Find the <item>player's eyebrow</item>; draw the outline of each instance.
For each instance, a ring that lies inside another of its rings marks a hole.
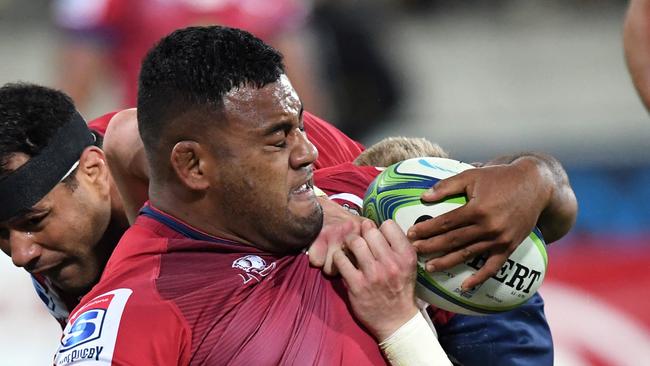
[[[294,123],[290,121],[286,120],[282,120],[269,126],[263,130],[263,134],[264,136],[268,136],[273,134],[279,131],[287,132],[294,128]]]
[[[267,127],[262,130],[262,135],[265,136],[271,135],[278,131],[282,131],[287,132],[294,128],[294,123],[292,119],[283,119],[273,123]],[[298,117],[299,124],[298,124],[301,129],[302,127],[302,122],[304,110],[304,106],[301,100],[300,103],[300,109]]]
[[[33,207],[30,208],[20,212],[19,214],[5,221],[1,222],[0,223],[0,227],[4,227],[9,226],[13,224],[19,223],[23,221],[28,220],[33,216],[35,216],[45,211],[40,209]]]

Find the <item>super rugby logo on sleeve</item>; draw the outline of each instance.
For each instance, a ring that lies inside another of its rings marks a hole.
[[[111,361],[117,337],[120,322],[127,301],[133,291],[129,289],[117,289],[98,296],[82,306],[71,315],[62,335],[60,345],[55,358],[55,365],[64,365],[83,360],[106,361]]]

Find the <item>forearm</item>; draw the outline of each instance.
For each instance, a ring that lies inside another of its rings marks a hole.
[[[626,62],[634,85],[647,109],[650,109],[650,0],[632,0],[625,18],[623,42]]]
[[[537,189],[544,204],[537,222],[537,226],[541,230],[546,242],[550,243],[557,240],[566,234],[575,223],[577,212],[577,200],[569,182],[568,176],[559,161],[549,155],[535,152],[528,152],[519,154],[499,157],[487,163],[487,165],[504,164],[514,164],[531,173],[539,183]]]

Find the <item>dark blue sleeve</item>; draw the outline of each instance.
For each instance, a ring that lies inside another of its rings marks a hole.
[[[544,312],[544,302],[539,294],[535,294],[528,302],[514,310],[498,314],[486,316],[471,316],[458,314],[452,317],[446,325],[437,328],[440,343],[447,353],[456,359],[463,366],[553,366],[553,346],[551,334]]]

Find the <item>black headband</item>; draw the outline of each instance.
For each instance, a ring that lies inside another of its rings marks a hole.
[[[58,129],[45,148],[38,154],[32,157],[24,164],[14,171],[0,179],[0,222],[5,221],[28,210],[45,196],[63,179],[71,172],[86,147],[92,145],[95,140],[84,119],[75,111],[70,120]]]

